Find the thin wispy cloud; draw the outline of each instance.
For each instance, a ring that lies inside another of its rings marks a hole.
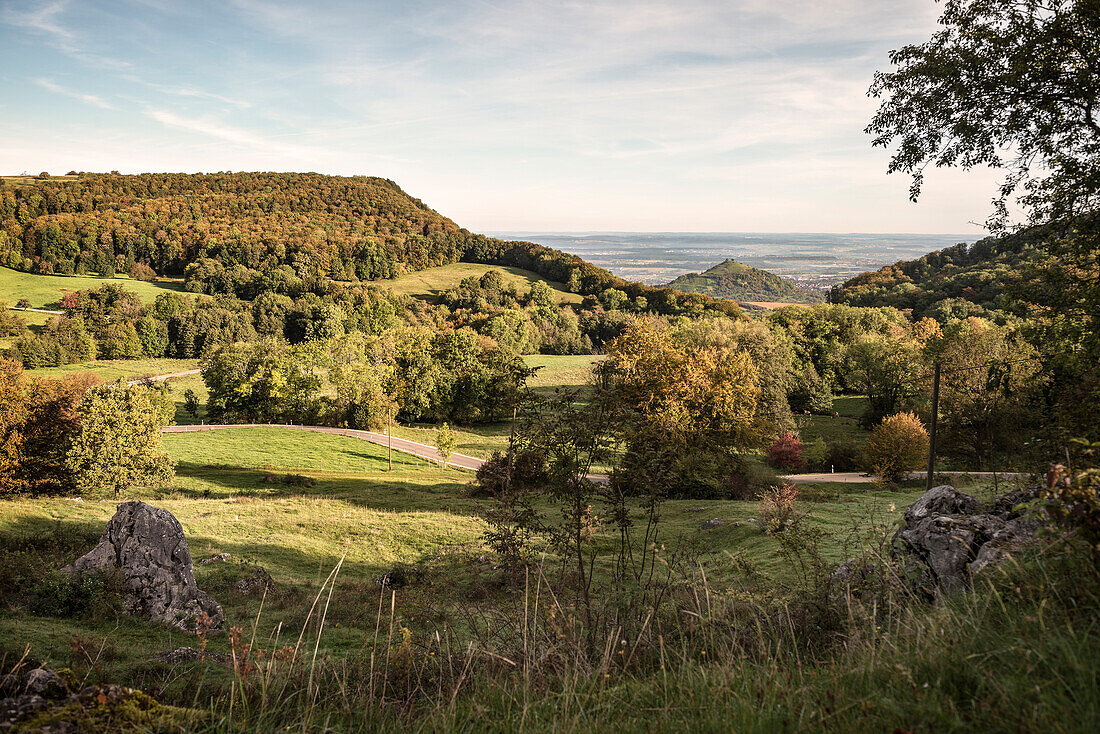
[[[35,3],[20,5],[7,5],[0,12],[0,18],[4,23],[44,34],[62,40],[71,40],[74,36],[73,32],[61,25],[57,20],[65,9],[67,2],[58,2]]]
[[[103,109],[112,110],[116,109],[114,106],[101,97],[91,94],[81,92],[71,89],[66,88],[48,79],[40,79],[35,80],[36,84],[45,89],[56,94],[60,94],[86,103]]]
[[[839,226],[844,230],[957,231],[983,217],[991,193],[948,175],[938,195],[930,186],[919,208],[908,203],[904,179],[885,176],[885,156],[861,132],[875,105],[864,96],[874,70],[885,66],[889,49],[929,36],[939,7],[933,0],[638,0],[427,0],[415,3],[339,0],[320,4],[294,0],[55,2],[0,0],[0,65],[23,113],[4,128],[24,152],[13,165],[39,170],[46,166],[90,169],[57,144],[89,134],[80,126],[77,105],[113,106],[122,112],[110,133],[150,143],[121,152],[118,170],[158,170],[171,163],[187,170],[304,170],[387,176],[469,228],[487,229],[816,229]],[[49,118],[38,119],[32,89],[52,92]],[[768,224],[764,212],[786,211],[781,223]],[[56,114],[61,103],[75,105],[72,119]],[[767,190],[773,204],[762,208],[755,197]],[[88,135],[89,152],[100,136]]]
[[[245,129],[237,128],[212,119],[188,118],[167,110],[149,109],[144,112],[150,118],[167,126],[210,137],[258,150],[268,154],[290,156],[302,159],[309,159],[317,156],[318,152],[315,148],[281,142]]]

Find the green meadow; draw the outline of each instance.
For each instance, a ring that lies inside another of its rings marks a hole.
[[[172,290],[181,290],[182,284],[177,281],[164,279],[148,282],[121,276],[102,278],[94,276],[66,276],[33,274],[0,267],[0,300],[13,307],[20,299],[27,299],[32,308],[57,309],[60,301],[66,293],[98,287],[106,283],[114,283],[134,292],[146,303],[152,303],[160,293]]]
[[[391,279],[372,281],[376,285],[391,290],[396,293],[435,301],[445,291],[456,286],[466,277],[479,277],[492,270],[497,270],[503,274],[505,284],[514,286],[522,293],[526,293],[534,282],[544,279],[532,272],[518,268],[460,262],[413,272]],[[559,304],[581,303],[581,296],[567,291],[564,284],[551,281],[546,281],[551,287]]]

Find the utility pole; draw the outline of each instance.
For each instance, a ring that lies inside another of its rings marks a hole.
[[[508,450],[507,454],[508,458],[508,462],[507,485],[510,490],[513,482],[513,468],[514,454],[513,450],[514,446],[515,428],[516,419],[518,411],[518,405],[514,405],[510,433]]]
[[[935,361],[934,366],[933,391],[929,437],[930,441],[927,473],[926,482],[926,491],[932,489],[936,451],[936,437],[938,414],[939,393],[940,385],[941,365],[939,361]]]
[[[513,446],[515,433],[515,426],[518,410],[518,406],[514,406],[509,440],[509,452],[511,452]]]
[[[390,407],[387,414],[388,418],[387,425],[387,436],[388,462],[389,470],[391,473],[393,468],[392,455],[392,407]]]

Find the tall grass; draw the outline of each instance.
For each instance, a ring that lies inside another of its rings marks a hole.
[[[337,658],[317,654],[338,566],[319,590],[292,652],[278,657],[257,648],[276,648],[281,630],[255,648],[233,641],[233,668],[224,686],[203,693],[211,699],[210,731],[358,731],[399,728],[405,731],[635,731],[639,730],[754,731],[1093,731],[1100,718],[1100,634],[1100,589],[1096,570],[1073,545],[1058,541],[981,577],[973,590],[932,606],[910,598],[882,567],[855,591],[821,575],[792,594],[773,595],[745,586],[721,592],[709,587],[704,575],[676,570],[665,605],[621,614],[623,598],[603,607],[597,646],[589,645],[576,610],[542,568],[532,566],[507,602],[487,610],[452,608],[435,630],[414,635],[399,622],[402,595],[384,586],[370,604],[375,621],[374,637],[360,652]]]

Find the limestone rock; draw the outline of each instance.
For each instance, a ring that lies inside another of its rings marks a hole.
[[[254,591],[261,590],[272,591],[275,587],[275,582],[268,572],[262,566],[254,566],[251,570],[250,574],[239,579],[235,585],[236,589],[244,593],[250,593]]]
[[[903,525],[894,536],[894,556],[901,561],[909,577],[918,587],[931,596],[955,591],[966,585],[973,576],[991,565],[1004,561],[1011,549],[1018,547],[1031,539],[1038,524],[1036,520],[1020,513],[1016,506],[1037,496],[1037,489],[998,496],[987,507],[973,497],[948,486],[940,486],[927,491],[905,512]]]
[[[65,569],[78,575],[116,571],[122,575],[126,590],[125,608],[130,613],[161,620],[181,629],[194,630],[199,614],[206,614],[213,621],[212,628],[220,627],[223,621],[223,610],[212,598],[198,588],[194,578],[192,560],[181,525],[171,513],[162,508],[156,508],[139,501],[119,503],[117,512],[108,524],[97,546]]]
[[[198,563],[201,565],[228,561],[231,557],[229,553],[222,552],[208,558],[199,560]]]

